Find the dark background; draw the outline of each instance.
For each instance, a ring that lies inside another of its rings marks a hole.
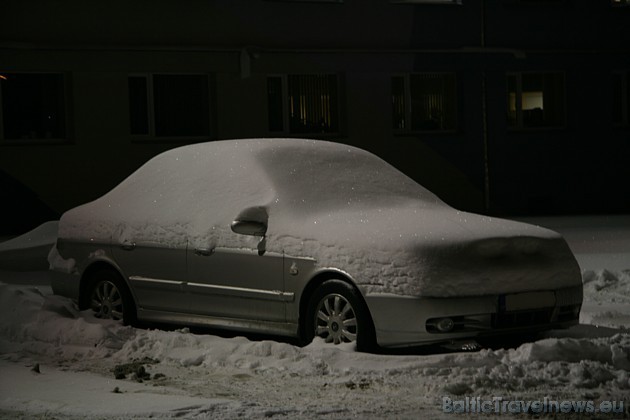
[[[604,214],[630,212],[630,129],[629,121],[630,9],[618,0],[494,0],[428,1],[348,0],[344,1],[194,0],[183,2],[164,0],[109,1],[55,0],[4,0],[0,18],[0,96],[3,112],[0,121],[0,235],[18,234],[106,192],[152,156],[179,145],[220,139],[254,137],[308,137],[348,143],[374,152],[459,209],[495,215]],[[449,75],[450,121],[447,127],[396,125],[400,117],[393,110],[396,81],[407,80],[406,107],[415,106],[413,80],[426,75]],[[306,128],[291,121],[287,103],[311,87],[298,88],[300,80],[313,80],[319,75],[331,81],[331,90],[334,119],[329,126]],[[532,89],[530,79],[555,81],[540,85],[546,101],[544,123],[537,119],[536,110],[523,112],[516,126],[510,126],[509,104],[512,81],[520,79],[522,93]]]

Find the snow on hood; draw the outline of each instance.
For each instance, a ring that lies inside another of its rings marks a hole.
[[[315,258],[321,267],[334,267],[350,273],[365,293],[393,293],[407,295],[448,296],[518,291],[555,287],[572,286],[580,284],[579,270],[572,255],[561,237],[553,232],[525,224],[484,217],[452,209],[427,190],[379,158],[363,150],[337,143],[309,140],[283,139],[254,139],[212,142],[182,147],[164,153],[152,159],[110,192],[95,201],[69,211],[62,216],[58,234],[63,238],[120,243],[126,240],[159,242],[165,246],[256,248],[257,238],[232,233],[229,225],[241,212],[251,208],[263,209],[268,215],[267,251],[285,253],[292,256]],[[482,268],[503,256],[516,265],[510,271],[487,275]],[[471,261],[477,261],[471,276],[465,275]],[[535,255],[531,263],[521,255]]]

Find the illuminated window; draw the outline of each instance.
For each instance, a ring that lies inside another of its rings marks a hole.
[[[210,113],[208,75],[189,75],[153,74],[151,75],[133,75],[128,77],[129,91],[130,134],[134,135],[154,137],[207,137],[209,133],[209,117]]]
[[[613,122],[617,125],[628,125],[630,122],[630,93],[629,72],[618,72],[613,74]]]
[[[456,78],[454,73],[422,73],[392,77],[392,113],[393,129],[400,131],[451,131],[456,129],[457,123],[457,107]]]
[[[339,108],[338,79],[337,75],[325,74],[315,75],[297,75],[275,76],[269,77],[267,85],[268,91],[268,103],[269,131],[274,132],[279,132],[305,134],[327,133],[332,134],[339,133]]]
[[[564,75],[560,73],[515,73],[508,75],[508,125],[513,128],[527,128],[560,127],[564,125],[565,119]]]
[[[46,140],[65,139],[67,135],[66,128],[66,101],[64,76],[60,74],[40,73],[1,73],[0,78],[0,99],[2,110],[0,121],[1,131],[4,139],[11,140],[45,139]]]

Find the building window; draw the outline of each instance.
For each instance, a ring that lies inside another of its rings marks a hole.
[[[139,136],[160,137],[207,137],[210,133],[210,119],[209,90],[208,75],[201,75],[152,74],[150,75],[132,75],[128,77],[129,91],[130,134]]]
[[[293,134],[338,134],[340,129],[338,76],[333,74],[318,74],[316,75],[296,75],[274,76],[269,77],[267,82],[268,92],[268,101],[269,131],[274,132],[281,132]]]
[[[514,73],[508,75],[508,127],[519,129],[528,128],[539,128],[562,127],[565,122],[565,110],[564,75],[560,73]]]
[[[392,77],[392,114],[393,128],[398,131],[411,131],[415,132],[430,131],[454,131],[457,127],[457,99],[456,76],[452,73],[421,73]]]
[[[613,121],[615,125],[628,125],[630,122],[630,77],[628,72],[617,72],[613,74]]]
[[[0,99],[2,110],[0,121],[2,135],[5,140],[26,140],[33,139],[58,140],[67,138],[66,119],[66,100],[64,75],[52,73],[1,73],[0,78]]]

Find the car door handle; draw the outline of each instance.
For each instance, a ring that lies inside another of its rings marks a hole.
[[[120,245],[120,248],[124,250],[129,251],[134,250],[136,246],[136,244],[132,242],[125,242]]]
[[[195,255],[202,256],[211,256],[214,252],[214,248],[196,248],[194,251]]]

